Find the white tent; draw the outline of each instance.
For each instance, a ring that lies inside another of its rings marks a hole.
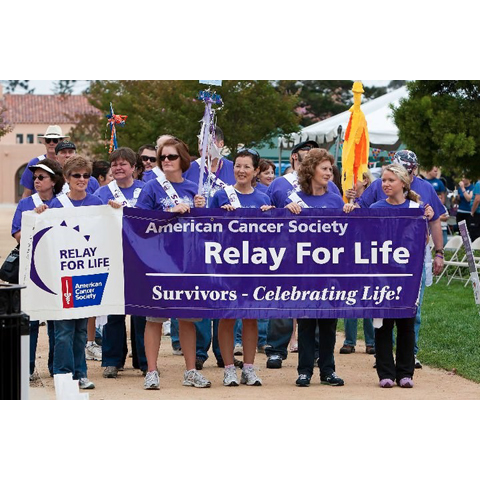
[[[370,145],[394,145],[399,142],[398,129],[393,121],[390,105],[398,106],[400,99],[408,97],[407,88],[404,86],[391,92],[362,104],[361,108],[364,113],[366,118],[370,141]],[[332,143],[338,136],[338,127],[342,126],[342,137],[343,139],[350,115],[348,110],[327,119],[304,128],[299,132],[291,135],[290,140],[285,137],[279,137],[279,145],[280,149],[291,149],[294,145],[303,141],[313,140],[320,144]]]

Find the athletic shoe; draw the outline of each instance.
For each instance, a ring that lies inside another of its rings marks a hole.
[[[172,350],[172,354],[178,356],[182,356],[183,354],[183,353],[181,349],[182,348],[175,349],[174,347]]]
[[[105,378],[117,378],[118,374],[118,368],[113,366],[109,366],[104,369],[103,376]]]
[[[417,369],[421,369],[423,367],[421,363],[418,359],[416,355],[415,357],[415,368]]]
[[[394,384],[393,380],[389,379],[390,378],[387,378],[380,380],[379,385],[382,388],[391,388],[395,385]]]
[[[342,354],[350,354],[355,352],[355,347],[351,345],[343,345],[340,349],[339,353]]]
[[[278,355],[274,354],[267,358],[266,367],[272,369],[278,369],[282,368],[282,359],[280,355]]]
[[[306,387],[310,385],[311,378],[312,377],[306,374],[300,374],[297,379],[296,382],[296,384],[297,386]]]
[[[366,348],[366,353],[368,354],[372,354],[372,355],[376,353],[375,348],[375,347],[371,345],[367,345]]]
[[[242,369],[244,365],[244,362],[235,358],[234,359],[234,366],[237,368]]]
[[[203,375],[196,370],[192,369],[193,370],[185,371],[183,385],[186,386],[192,386],[198,388],[207,388],[211,386],[211,382],[206,379]]]
[[[169,320],[165,322],[164,322],[162,326],[163,334],[165,336],[171,336],[171,321]]]
[[[236,344],[234,348],[234,355],[237,356],[242,356],[243,354],[243,346],[240,344]]]
[[[403,377],[398,383],[399,386],[403,388],[411,388],[414,386],[412,378],[408,377]]]
[[[158,371],[154,370],[154,371],[147,372],[146,377],[145,375],[144,388],[146,390],[158,390],[159,388],[159,383],[160,383]]]
[[[344,380],[337,376],[335,372],[333,372],[328,376],[320,377],[321,383],[322,384],[324,384],[334,386],[343,386],[344,384]]]
[[[222,368],[226,367],[225,366],[223,359],[219,359],[221,360],[217,360],[217,367]]]
[[[236,371],[236,369],[233,365],[233,367],[225,368],[224,370],[224,374],[223,385],[226,386],[239,386],[239,383]]]
[[[79,388],[82,389],[94,389],[95,387],[94,383],[89,380],[89,379],[85,377],[86,378],[80,378],[79,381]]]
[[[257,353],[267,354],[265,350],[268,345],[267,344],[257,347]]]
[[[242,384],[245,384],[249,386],[259,386],[263,385],[261,380],[256,374],[255,368],[252,366],[246,367],[244,366],[242,370],[241,381]]]
[[[195,361],[195,366],[196,370],[201,370],[203,369],[203,365],[206,360],[202,359],[198,357],[197,357]]]
[[[87,345],[85,349],[85,354],[86,360],[92,360],[101,361],[102,359],[102,348],[95,342],[90,343],[92,344],[87,344]]]

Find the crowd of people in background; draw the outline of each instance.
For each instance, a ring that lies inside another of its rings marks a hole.
[[[429,232],[434,245],[432,261],[426,239],[419,239],[418,250],[426,252],[416,317],[408,319],[384,319],[375,325],[371,318],[362,319],[367,353],[373,357],[380,387],[390,388],[397,384],[405,389],[413,387],[414,369],[423,367],[417,356],[424,288],[431,283],[431,267],[437,276],[443,268],[443,250],[447,240],[449,209],[445,206],[453,198],[457,205],[456,221],[466,220],[472,239],[480,237],[480,181],[474,182],[466,173],[458,185],[457,196],[449,195],[436,167],[429,170],[423,179],[418,174],[419,164],[414,152],[403,150],[396,152],[391,165],[384,166],[380,178],[374,179],[368,171],[349,191],[342,192],[340,175],[333,156],[314,141],[301,142],[293,147],[290,157],[290,168],[278,173],[273,162],[262,158],[254,148],[239,148],[231,160],[222,155],[225,145],[224,134],[218,126],[214,131],[214,142],[208,149],[208,166],[203,173],[203,185],[199,192],[201,162],[182,140],[167,134],[159,136],[156,143],[142,145],[136,152],[123,146],[110,154],[109,161],[91,161],[84,157],[58,126],[51,125],[42,137],[47,153],[30,160],[20,181],[25,190],[12,221],[12,236],[21,242],[21,213],[32,209],[40,214],[50,208],[68,208],[95,205],[109,205],[113,208],[131,207],[185,214],[192,208],[220,208],[228,211],[240,208],[255,208],[264,211],[274,208],[285,208],[296,215],[304,208],[340,208],[347,214],[356,208],[422,208],[429,224]],[[158,360],[162,334],[171,336],[172,354],[183,356],[185,365],[182,385],[203,388],[213,385],[201,372],[211,348],[218,367],[223,369],[223,386],[261,386],[262,382],[255,367],[256,352],[266,354],[266,368],[279,369],[289,353],[298,353],[296,386],[303,387],[310,385],[316,364],[319,369],[320,383],[332,386],[343,386],[346,382],[336,373],[334,352],[338,319],[230,319],[188,318],[176,319],[130,316],[130,331],[132,364],[144,374],[143,388],[156,391],[160,385]],[[82,389],[96,388],[87,375],[87,361],[102,361],[104,378],[117,378],[124,368],[128,353],[127,329],[125,314],[86,319],[48,321],[49,350],[48,369],[50,374],[71,373]],[[345,318],[345,340],[339,351],[340,355],[355,353],[358,318]],[[39,321],[30,319],[30,374],[32,381],[36,376],[35,361]],[[396,357],[393,356],[394,324],[397,328]],[[181,198],[181,203],[174,202],[169,191]],[[344,193],[349,203],[341,199]]]

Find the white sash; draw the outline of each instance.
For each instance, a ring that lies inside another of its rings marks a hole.
[[[123,206],[133,207],[134,205],[131,204],[129,200],[127,200],[120,188],[115,180],[112,180],[108,185],[109,188],[113,196],[115,201]]]
[[[160,177],[157,177],[156,179],[173,203],[175,205],[181,204],[181,200],[178,194],[169,180],[168,181],[164,175],[164,177],[163,181]]]
[[[69,197],[65,194],[61,194],[56,197],[65,208],[69,208],[74,207],[74,206]]]
[[[233,186],[229,185],[224,188],[225,192],[230,203],[234,208],[242,208],[242,207],[235,189]]]
[[[207,178],[211,185],[216,185],[222,189],[224,189],[228,185],[224,182],[212,172],[207,170],[208,172],[208,176]],[[201,165],[201,159],[197,159],[196,161],[199,165],[199,168]],[[215,193],[212,188],[212,195]]]
[[[288,198],[298,205],[303,208],[309,208],[311,207],[307,204],[306,204],[304,200],[302,200],[296,192],[292,192],[289,196]]]
[[[295,192],[299,192],[301,189],[298,180],[298,176],[297,172],[291,172],[291,173],[284,175],[283,178],[285,178],[294,188]]]
[[[65,182],[62,188],[62,192],[60,192],[66,195],[68,192],[69,194],[70,189],[69,184],[66,182]]]
[[[152,170],[155,175],[162,180],[165,178],[165,175],[163,171],[157,166],[152,169]]]
[[[44,203],[41,199],[38,193],[36,193],[31,196],[31,197],[34,203],[35,207],[38,207]]]

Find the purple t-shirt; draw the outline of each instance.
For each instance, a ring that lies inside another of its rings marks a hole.
[[[171,199],[157,180],[155,179],[146,183],[139,196],[135,207],[148,210],[165,210],[174,207],[175,203]],[[194,197],[197,193],[197,184],[185,179],[182,183],[170,182],[180,198],[180,202],[189,205],[190,207],[194,207]]]
[[[145,184],[143,181],[138,180],[134,180],[132,186],[127,188],[120,188],[127,201],[129,201],[131,207],[134,207],[137,201],[141,191]],[[94,194],[100,198],[104,204],[108,204],[108,200],[115,200],[115,199],[108,185],[106,185],[99,188]]]
[[[410,208],[410,200],[406,200],[401,204],[391,204],[384,199],[376,202],[372,204],[369,208]],[[421,208],[421,205],[419,203],[418,208]]]
[[[278,208],[284,208],[286,200],[291,193],[295,191],[294,187],[292,185],[288,180],[283,177],[275,178],[268,188],[267,193],[271,199],[273,205]],[[341,196],[338,188],[332,181],[328,181],[328,190],[329,192],[338,196]]]
[[[228,185],[234,185],[236,182],[234,174],[234,167],[232,162],[224,157],[219,162],[219,168],[213,175]],[[200,174],[200,166],[198,161],[192,161],[188,170],[183,175],[184,178],[193,182],[198,186]],[[219,185],[208,181],[208,173],[205,168],[203,183],[204,182],[203,192],[210,190],[210,200],[217,191],[222,189]],[[209,202],[207,198],[207,204],[209,207]]]
[[[271,205],[270,198],[266,194],[254,189],[253,193],[247,194],[243,194],[237,191],[236,192],[240,203],[243,208],[259,208],[264,205]],[[230,204],[230,200],[229,200],[226,192],[223,189],[216,192],[209,206],[211,208],[219,208],[224,205]]]
[[[433,221],[439,218],[444,212],[444,208],[435,191],[431,184],[418,177],[414,177],[411,185],[411,189],[420,195],[420,201],[424,204],[429,204],[432,208],[434,212],[434,217],[429,221]],[[383,191],[382,186],[382,179],[380,178],[374,181],[364,192],[358,200],[358,204],[363,208],[369,208],[371,205],[380,200],[384,200],[388,197]]]
[[[74,200],[70,199],[74,207],[86,206],[103,205],[102,200],[98,196],[91,194],[87,193],[86,197],[82,200]],[[63,204],[56,198],[51,202],[50,208],[63,208]]]
[[[308,195],[302,191],[296,193],[310,208],[338,208],[343,209],[344,203],[342,197],[329,191],[321,195]],[[287,197],[284,206],[293,202],[291,199]]]
[[[257,190],[263,193],[267,194],[268,188],[267,186],[257,181],[255,188]]]
[[[157,178],[157,176],[154,172],[152,168],[151,170],[147,171],[146,170],[143,174],[142,180],[145,184],[146,183],[151,180]]]
[[[34,186],[33,173],[28,167],[35,165],[40,161],[46,158],[45,154],[35,158],[29,161],[27,167],[21,176],[20,184],[29,189],[34,193],[36,193]],[[91,176],[88,183],[87,187],[86,192],[92,194],[98,189],[100,185],[95,177]]]
[[[12,226],[11,233],[12,235],[16,233],[21,230],[21,226],[22,214],[25,211],[31,211],[35,209],[35,204],[31,196],[21,199],[18,204],[12,221]],[[42,202],[50,207],[52,203],[55,198],[55,195],[52,199]]]

